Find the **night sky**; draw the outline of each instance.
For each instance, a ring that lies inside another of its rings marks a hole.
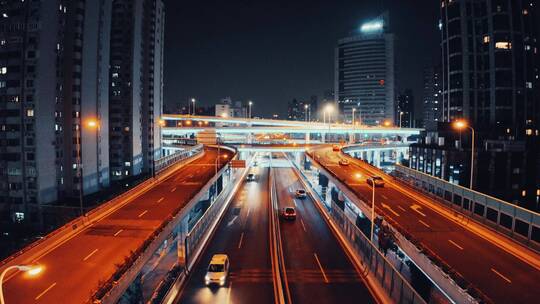
[[[325,90],[333,89],[334,51],[338,39],[346,36],[367,19],[375,17],[385,10],[390,12],[390,28],[396,35],[397,89],[402,90],[408,88],[413,88],[418,110],[421,104],[422,92],[422,68],[437,62],[439,57],[439,33],[437,27],[439,17],[438,2],[433,0],[341,1],[337,0],[319,1],[276,0],[272,1],[191,1],[165,0],[166,12],[165,37],[165,104],[169,109],[180,103],[187,104],[188,98],[195,97],[199,104],[210,105],[229,95],[235,100],[254,100],[253,115],[267,117],[274,113],[285,115],[288,101],[294,98],[305,99],[312,95],[317,95],[321,98]]]

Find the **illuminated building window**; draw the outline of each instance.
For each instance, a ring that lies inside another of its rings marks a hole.
[[[33,117],[34,115],[34,110],[32,109],[27,109],[26,113],[28,117]]]
[[[511,49],[512,46],[510,42],[496,42],[495,45],[496,48],[499,49]]]
[[[483,37],[483,42],[485,43],[489,43],[490,41],[490,36],[487,35]]]

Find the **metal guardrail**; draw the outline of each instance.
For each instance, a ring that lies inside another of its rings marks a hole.
[[[193,155],[199,153],[203,150],[203,144],[198,144],[191,147],[186,148],[186,149],[170,155],[161,158],[156,161],[154,165],[156,174],[158,174],[172,165],[176,164],[177,162],[192,156]]]
[[[269,185],[270,195],[270,203],[269,226],[271,237],[272,263],[273,273],[276,281],[274,285],[274,289],[276,294],[276,302],[281,304],[292,303],[290,292],[289,290],[284,260],[279,223],[277,197],[275,182],[274,171],[270,169]]]
[[[407,183],[427,194],[438,202],[478,221],[483,224],[487,225],[536,251],[540,251],[540,214],[473,190],[457,185],[448,182],[444,180],[401,165],[396,164],[394,176],[399,180]]]

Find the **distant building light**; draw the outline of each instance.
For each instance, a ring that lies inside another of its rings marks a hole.
[[[362,25],[360,30],[365,33],[370,32],[381,31],[383,28],[383,22],[381,21],[376,21],[372,22],[369,22]]]
[[[489,43],[490,41],[490,36],[487,35],[483,37],[483,42],[485,43]]]
[[[521,194],[523,198],[524,197],[526,196],[526,190],[522,190]]]
[[[438,26],[439,30],[442,30],[443,26],[442,20],[439,20]]]
[[[510,42],[496,42],[495,45],[496,48],[499,49],[511,49],[512,46]]]

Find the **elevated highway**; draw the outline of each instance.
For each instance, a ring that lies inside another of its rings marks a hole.
[[[100,220],[87,224],[84,229],[67,239],[56,243],[47,250],[25,262],[38,264],[44,268],[38,277],[32,278],[23,273],[11,274],[3,284],[6,303],[88,303],[102,282],[110,279],[120,265],[135,251],[169,218],[177,213],[215,174],[218,154],[216,149],[206,148],[203,156],[180,168],[148,190],[143,191],[129,202]],[[222,149],[220,155],[227,155],[230,160],[233,152]],[[220,161],[219,166],[224,166],[227,161]]]
[[[371,206],[372,188],[366,183],[366,179],[376,175],[383,176],[386,182],[385,186],[376,188],[375,195],[376,214],[384,216],[384,220],[410,236],[424,251],[430,258],[439,259],[453,271],[480,290],[493,303],[533,303],[540,297],[540,291],[535,287],[540,279],[540,255],[511,240],[488,229],[475,228],[473,223],[460,221],[453,217],[451,212],[443,212],[433,199],[418,191],[403,186],[381,171],[360,161],[326,147],[321,146],[311,149],[308,153],[314,161],[341,181],[359,198],[366,203],[364,209]],[[348,166],[340,165],[338,160],[346,158],[351,162]],[[363,202],[353,202],[358,205]]]

